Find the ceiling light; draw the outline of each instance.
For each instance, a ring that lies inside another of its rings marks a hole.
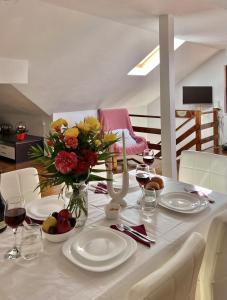
[[[156,67],[160,64],[160,47],[159,45],[154,49],[139,63],[128,73],[128,75],[133,76],[145,76],[150,72]],[[180,39],[174,38],[174,50],[178,49],[185,41]]]

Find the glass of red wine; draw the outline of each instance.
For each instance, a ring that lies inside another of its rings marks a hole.
[[[149,166],[151,166],[154,162],[155,157],[154,155],[154,151],[150,149],[145,149],[143,152],[143,162]]]
[[[144,186],[148,181],[149,183],[150,178],[149,167],[147,164],[138,164],[136,168],[136,179],[140,186],[143,187],[144,187]]]
[[[16,244],[16,235],[18,226],[22,224],[25,219],[26,213],[24,200],[16,198],[18,199],[13,198],[15,199],[9,199],[6,201],[5,212],[5,222],[8,226],[12,228],[14,236],[14,244],[13,248],[9,250],[5,257],[8,259],[15,259],[19,257],[20,257],[20,252]]]

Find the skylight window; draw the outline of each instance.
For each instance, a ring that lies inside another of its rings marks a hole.
[[[156,67],[160,64],[160,47],[159,45],[154,49],[138,64],[128,73],[128,75],[133,76],[145,76],[150,72]],[[180,39],[174,38],[174,50],[177,50],[185,41]]]

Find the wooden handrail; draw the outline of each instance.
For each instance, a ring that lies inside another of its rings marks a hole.
[[[181,142],[197,130],[198,126],[199,125],[195,125],[193,126],[186,131],[176,139],[176,144],[179,144]]]
[[[200,126],[201,130],[206,129],[213,127],[214,127],[215,123],[216,122],[209,122],[211,123],[207,123],[203,124]]]
[[[136,132],[148,133],[153,134],[159,134],[157,135],[161,134],[161,129],[155,128],[150,128],[137,126],[133,126],[133,130]]]
[[[186,124],[193,120],[195,121],[194,125],[189,128],[176,139],[176,144],[180,143],[190,136],[191,134],[195,133],[195,137],[189,142],[178,150],[177,149],[176,155],[179,156],[183,150],[189,149],[196,145],[196,150],[201,152],[202,145],[213,140],[215,148],[218,144],[218,111],[220,110],[215,108],[211,111],[202,112],[199,110],[176,110],[174,115],[178,118],[185,118],[186,120],[176,128],[176,132],[185,127]],[[159,135],[161,134],[161,128],[152,128],[136,126],[133,126],[133,130],[136,132],[140,132]],[[149,148],[160,151],[154,156],[161,157],[161,140],[157,143],[148,143]],[[130,114],[131,117],[138,117],[154,119],[161,119],[161,116],[146,115]],[[202,131],[209,128],[213,128],[213,135],[205,138],[201,138]],[[207,114],[213,114],[213,121],[203,124],[202,123],[202,116]]]
[[[131,114],[129,114],[129,116],[134,117],[150,118],[156,118],[161,119],[161,116],[146,115]]]
[[[194,118],[190,118],[188,119],[176,128],[176,132],[188,123]]]

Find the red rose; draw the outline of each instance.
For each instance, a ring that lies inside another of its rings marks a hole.
[[[66,137],[64,138],[65,144],[65,145],[67,148],[71,148],[75,149],[77,147],[78,143],[78,142],[77,138],[73,137]]]
[[[90,164],[86,161],[79,160],[76,168],[76,173],[79,174],[83,174],[83,173],[87,172],[90,166]]]
[[[97,164],[97,154],[94,152],[90,150],[86,149],[82,149],[81,151],[81,155],[82,155],[85,161],[87,161],[89,165],[93,167],[94,166]]]
[[[63,174],[67,174],[68,173],[77,167],[78,161],[76,154],[73,152],[59,151],[59,152],[55,158],[55,166],[58,171]]]
[[[53,141],[52,140],[48,140],[47,142],[48,146],[53,146]]]

